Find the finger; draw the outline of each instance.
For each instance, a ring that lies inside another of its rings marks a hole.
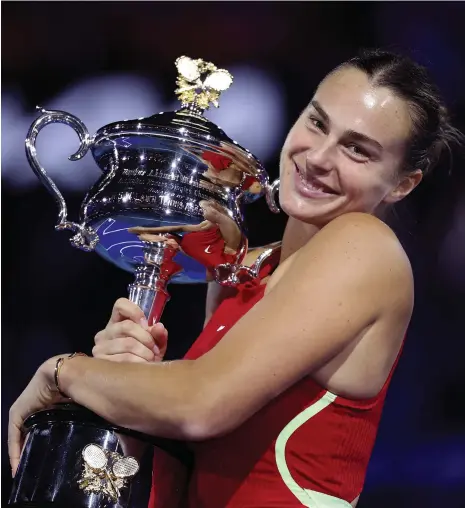
[[[24,440],[23,435],[21,431],[21,426],[16,423],[14,413],[12,413],[13,407],[10,411],[10,416],[8,428],[8,450],[11,468],[13,477],[16,473],[16,471],[19,464],[22,448]]]
[[[155,351],[155,356],[161,356],[162,359],[166,352],[168,337],[168,332],[162,323],[158,323],[154,324],[150,330],[151,335],[159,349],[159,355]]]
[[[233,220],[227,214],[223,213],[216,209],[210,206],[204,208],[204,217],[209,221],[216,224],[219,227],[223,234],[232,235],[236,236],[237,235],[236,231],[239,231],[239,229]]]
[[[139,325],[129,320],[126,320],[121,322],[107,325],[107,327],[96,334],[94,340],[96,345],[113,339],[124,337],[133,337],[150,349],[152,349],[154,345],[154,341],[148,329],[146,330]]]
[[[204,206],[203,211],[204,218],[211,222],[216,223],[222,219],[221,215],[218,211],[214,209],[209,206]]]
[[[139,357],[146,361],[153,361],[155,357],[155,353],[153,349],[148,348],[132,337],[123,337],[100,343],[93,348],[93,357],[100,358],[103,356],[109,356],[121,354],[131,354]],[[157,352],[159,355],[159,351],[157,347]]]
[[[210,201],[206,201],[208,208],[216,211],[222,215],[227,217],[228,215],[227,211],[226,210],[223,206],[216,202],[212,200]]]
[[[107,327],[105,329],[100,331],[96,334],[94,338],[94,342],[96,345],[101,342],[103,341],[110,340],[110,339]]]
[[[146,330],[141,326],[129,320],[125,320],[125,321],[111,325],[107,328],[107,339],[113,340],[117,338],[126,337],[132,337],[149,349],[152,349],[155,344],[154,340],[150,332],[149,326]]]
[[[118,323],[127,319],[139,324],[144,328],[148,327],[147,321],[143,312],[136,304],[125,298],[119,298],[115,303],[113,307],[111,316],[108,324]]]
[[[102,355],[98,358],[114,362],[125,363],[148,363],[148,361],[142,358],[131,353],[120,353],[122,354],[106,355]]]

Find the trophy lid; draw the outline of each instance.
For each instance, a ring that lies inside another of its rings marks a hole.
[[[189,153],[195,152],[203,154],[204,158],[217,165],[234,162],[235,168],[242,173],[255,179],[264,187],[267,183],[267,176],[262,164],[251,152],[234,141],[218,126],[202,115],[212,105],[219,107],[218,100],[221,93],[229,88],[233,80],[232,76],[226,69],[217,69],[215,65],[200,59],[194,60],[184,55],[176,60],[178,75],[176,83],[178,87],[175,92],[181,102],[181,109],[173,111],[159,113],[148,117],[114,122],[99,129],[94,136],[92,151],[96,161],[102,169],[107,156],[117,148],[120,153],[125,148],[129,151],[145,148],[152,150],[171,150],[174,142],[181,150],[185,149]],[[254,200],[261,196],[262,191],[249,195],[247,201]]]

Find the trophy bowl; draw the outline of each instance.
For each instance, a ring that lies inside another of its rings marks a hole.
[[[234,285],[256,278],[263,254],[254,267],[240,266],[248,248],[243,212],[243,206],[265,195],[271,211],[278,212],[273,197],[278,188],[278,181],[270,184],[268,175],[258,159],[202,115],[211,104],[218,106],[219,95],[233,83],[229,72],[201,59],[195,60],[184,56],[175,60],[178,73],[176,93],[181,101],[181,109],[134,120],[124,120],[104,126],[91,137],[82,121],[70,113],[40,109],[40,115],[30,127],[26,140],[26,155],[33,170],[58,203],[60,216],[55,229],[72,231],[71,245],[85,251],[94,251],[118,267],[134,274],[134,281],[129,286],[129,299],[141,307],[150,325],[158,321],[169,298],[168,283],[201,283],[214,280],[223,285]],[[17,507],[138,508],[146,505],[152,491],[152,506],[176,508],[181,499],[189,468],[189,452],[183,445],[117,427],[70,401],[32,415],[25,422],[27,437],[9,503]],[[80,140],[80,147],[69,159],[78,160],[90,150],[102,174],[82,201],[78,223],[68,220],[66,201],[39,161],[35,146],[38,134],[46,125],[57,122],[67,124],[75,130]],[[151,487],[152,467],[164,472],[164,484]]]
[[[59,204],[59,220],[56,229],[74,231],[71,242],[74,247],[95,252],[118,267],[135,274],[135,281],[129,288],[131,300],[140,305],[150,322],[158,320],[168,298],[167,283],[199,283],[214,279],[221,284],[233,285],[238,283],[236,272],[247,250],[247,241],[243,213],[243,206],[265,195],[271,211],[278,212],[274,199],[277,183],[270,185],[269,178],[261,162],[247,150],[231,139],[217,126],[202,115],[211,103],[217,106],[220,94],[232,84],[232,76],[225,69],[218,69],[211,63],[183,56],[176,60],[178,75],[176,93],[181,101],[181,109],[134,120],[125,120],[104,126],[91,137],[81,120],[66,112],[41,109],[41,114],[30,127],[26,141],[26,153],[32,169]],[[69,160],[79,160],[90,150],[102,173],[85,197],[80,210],[79,223],[68,221],[65,199],[38,160],[35,147],[37,135],[44,126],[57,122],[71,126],[79,136],[81,146]]]

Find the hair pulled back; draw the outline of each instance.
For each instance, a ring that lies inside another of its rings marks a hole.
[[[377,50],[364,50],[358,55],[343,63],[340,67],[354,67],[366,73],[372,81],[373,85],[388,88],[398,97],[404,99],[409,104],[414,128],[407,153],[403,170],[409,172],[419,169],[426,175],[445,163],[450,170],[452,166],[454,149],[463,147],[465,138],[463,134],[451,124],[448,112],[438,89],[432,80],[426,68],[406,56],[387,51]]]

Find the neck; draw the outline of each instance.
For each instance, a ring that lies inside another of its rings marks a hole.
[[[318,232],[319,228],[314,225],[305,223],[292,217],[289,217],[284,233],[282,241],[281,249],[280,264],[284,262],[289,257],[296,252],[302,247]]]

